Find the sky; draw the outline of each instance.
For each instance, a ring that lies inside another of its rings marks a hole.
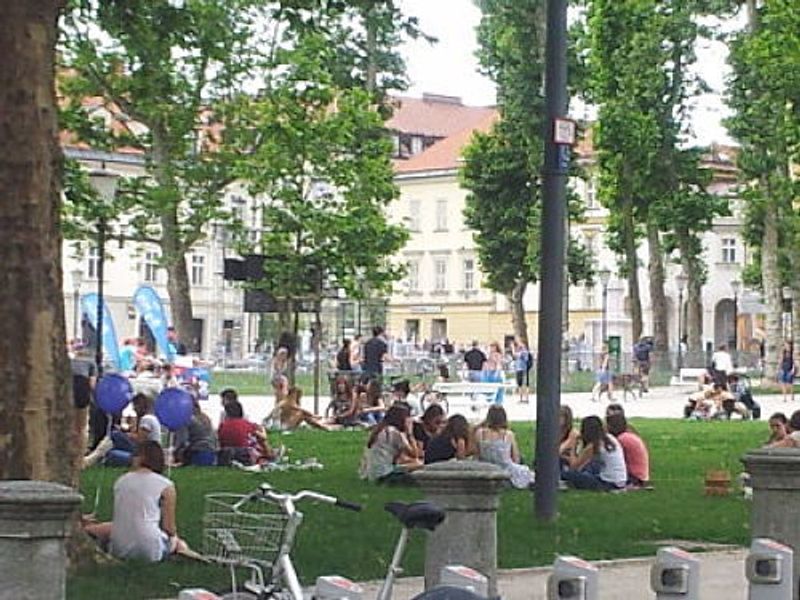
[[[480,20],[480,11],[471,0],[399,0],[406,15],[417,17],[424,32],[439,39],[438,43],[433,45],[421,40],[407,43],[402,50],[408,69],[411,86],[407,93],[413,96],[421,96],[423,92],[460,96],[467,105],[489,105],[495,102],[494,82],[478,73],[478,64],[475,54],[476,49],[475,28]],[[731,142],[720,120],[729,113],[720,96],[728,69],[725,62],[726,52],[724,44],[715,41],[698,49],[698,69],[714,92],[697,99],[692,124],[695,142],[706,145],[712,142],[727,143]]]

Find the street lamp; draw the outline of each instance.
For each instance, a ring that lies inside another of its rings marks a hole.
[[[677,367],[679,372],[683,365],[682,345],[683,331],[683,293],[687,285],[688,277],[681,271],[676,277],[676,283],[678,291],[678,346]]]
[[[733,354],[735,367],[738,353],[738,299],[742,288],[742,284],[740,280],[734,279],[731,283],[731,288],[734,295],[734,307],[733,330],[733,344],[734,350]]]
[[[106,211],[102,210],[98,219],[97,234],[98,260],[97,267],[97,298],[96,345],[95,359],[98,375],[102,375],[103,367],[103,325],[104,291],[103,287],[105,252],[106,224]],[[102,168],[91,170],[88,175],[92,187],[97,193],[103,207],[107,208],[113,203],[118,186],[119,174]]]
[[[608,341],[607,330],[608,297],[608,285],[610,280],[611,274],[608,269],[603,269],[598,272],[598,276],[602,287],[602,343],[606,345]]]
[[[84,275],[83,270],[79,268],[71,271],[71,277],[73,288],[73,339],[77,340],[81,337],[79,328],[80,320],[80,290],[83,280]]]

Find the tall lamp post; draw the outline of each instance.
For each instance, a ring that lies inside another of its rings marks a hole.
[[[95,360],[99,377],[102,374],[103,368],[103,329],[104,295],[104,273],[105,251],[106,227],[107,223],[105,211],[101,211],[101,215],[98,221],[97,232],[98,259],[97,268],[97,288],[96,345]],[[112,204],[115,197],[119,178],[119,174],[103,169],[96,169],[89,172],[90,183],[97,194],[105,209]]]
[[[598,272],[598,276],[602,287],[602,330],[601,332],[602,342],[605,346],[608,342],[608,287],[611,275],[610,271],[607,269],[603,269]]]
[[[80,330],[80,291],[84,274],[82,269],[76,269],[71,272],[71,277],[73,288],[73,339],[77,340],[81,337]]]
[[[732,354],[735,367],[738,360],[738,301],[742,286],[741,280],[735,279],[730,283],[734,296],[733,334],[733,352]]]
[[[676,284],[678,291],[678,344],[677,365],[678,375],[683,365],[683,351],[682,347],[683,331],[683,295],[688,279],[686,275],[682,272],[676,276]]]

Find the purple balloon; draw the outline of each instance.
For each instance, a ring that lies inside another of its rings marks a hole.
[[[105,412],[114,415],[119,415],[129,403],[133,396],[133,389],[128,378],[116,373],[105,374],[98,382],[95,391],[95,397],[97,405]]]
[[[180,388],[175,387],[164,389],[157,397],[155,403],[155,413],[161,423],[169,429],[175,431],[185,426],[190,422],[193,412],[193,400],[191,395],[186,391]]]

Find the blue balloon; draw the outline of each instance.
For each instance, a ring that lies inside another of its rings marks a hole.
[[[133,389],[129,380],[122,375],[114,373],[104,375],[98,382],[95,391],[95,397],[98,407],[107,413],[114,415],[120,415],[124,409],[129,403],[133,396]]]
[[[161,423],[169,429],[175,431],[184,427],[190,422],[193,412],[193,400],[191,395],[186,391],[180,388],[175,387],[164,389],[155,400],[155,413]]]

